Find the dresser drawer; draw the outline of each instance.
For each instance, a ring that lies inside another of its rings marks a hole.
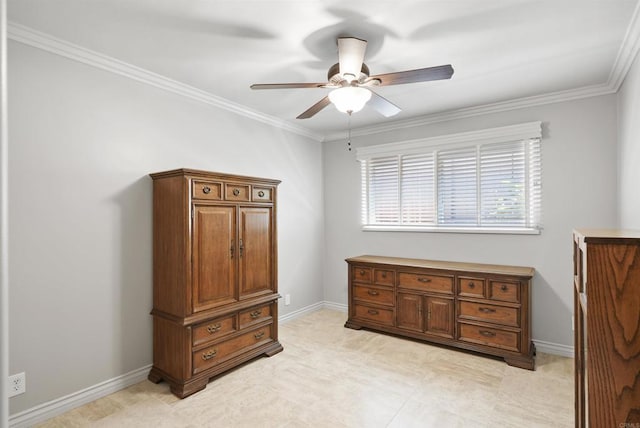
[[[250,201],[250,186],[248,185],[225,183],[225,200],[236,201]]]
[[[395,276],[395,272],[392,270],[388,270],[374,269],[374,283],[380,285],[394,286]]]
[[[472,302],[460,301],[458,314],[460,318],[479,320],[516,327],[519,327],[519,309],[488,304]]]
[[[254,186],[252,189],[252,200],[259,202],[271,202],[273,199],[273,189],[268,187],[260,187]]]
[[[256,307],[240,312],[239,319],[240,329],[243,329],[255,324],[262,322],[268,319],[271,319],[272,315],[271,304],[267,304],[259,307]]]
[[[267,325],[262,327],[241,335],[192,353],[193,370],[193,374],[195,374],[212,367],[240,353],[248,351],[272,340],[272,325]]]
[[[440,293],[453,294],[453,277],[427,274],[418,274],[414,273],[400,272],[398,275],[398,285],[401,287],[420,290],[436,292]]]
[[[375,303],[389,306],[393,306],[394,302],[394,294],[392,289],[383,289],[357,285],[353,287],[354,293],[354,298],[361,301]]]
[[[467,324],[463,323],[459,323],[459,339],[467,342],[479,344],[512,351],[520,352],[519,346],[520,340],[520,333],[492,328]]]
[[[216,182],[198,181],[194,180],[192,184],[192,199],[211,200],[222,200],[222,183]]]
[[[485,280],[481,278],[459,277],[458,280],[458,295],[470,297],[485,298]]]
[[[519,289],[520,291],[520,284],[511,282],[490,281],[489,292],[489,298],[495,300],[518,303],[520,302]]]
[[[371,283],[372,279],[372,268],[368,267],[358,266],[352,266],[352,273],[353,281],[363,283]]]
[[[192,331],[193,345],[194,346],[216,340],[229,334],[237,330],[236,319],[235,315],[227,317],[205,322],[194,327]]]
[[[393,309],[385,309],[377,308],[356,304],[355,307],[355,317],[358,318],[375,322],[382,324],[393,326]]]

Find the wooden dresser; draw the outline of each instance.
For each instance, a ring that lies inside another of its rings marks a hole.
[[[534,268],[524,267],[448,262],[364,255],[347,259],[349,284],[349,318],[344,326],[355,329],[366,328],[438,343],[501,357],[510,365],[533,370],[535,349],[530,337],[530,303],[531,281],[534,274]]]
[[[576,427],[614,427],[631,428],[640,427],[640,231],[608,230],[575,230],[574,235],[574,285],[575,369]]]
[[[277,272],[276,195],[279,181],[183,169],[153,174],[153,253],[153,366],[148,377],[153,382],[167,381],[174,395],[183,398],[206,387],[210,378],[261,355],[270,356],[284,349],[278,341],[277,310]]]

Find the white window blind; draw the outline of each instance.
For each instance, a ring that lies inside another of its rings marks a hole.
[[[415,141],[358,149],[358,157],[361,163],[363,227],[374,230],[450,230],[537,233],[541,227],[541,123],[526,124]]]

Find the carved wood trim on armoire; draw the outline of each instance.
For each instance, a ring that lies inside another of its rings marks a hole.
[[[211,378],[259,356],[272,356],[284,349],[278,341],[276,200],[278,180],[249,177],[186,169],[179,169],[153,174],[153,278],[153,366],[148,377],[153,382],[166,381],[175,395],[182,398],[205,388]]]

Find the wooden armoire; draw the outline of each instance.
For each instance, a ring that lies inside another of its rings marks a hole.
[[[209,379],[261,355],[271,356],[283,350],[278,340],[276,199],[278,180],[248,177],[186,169],[153,173],[153,253],[153,365],[148,378],[154,382],[166,381],[175,395],[183,398],[206,387]]]
[[[574,273],[575,377],[575,427],[616,427],[631,428],[640,427],[640,231],[591,229],[574,231]]]

